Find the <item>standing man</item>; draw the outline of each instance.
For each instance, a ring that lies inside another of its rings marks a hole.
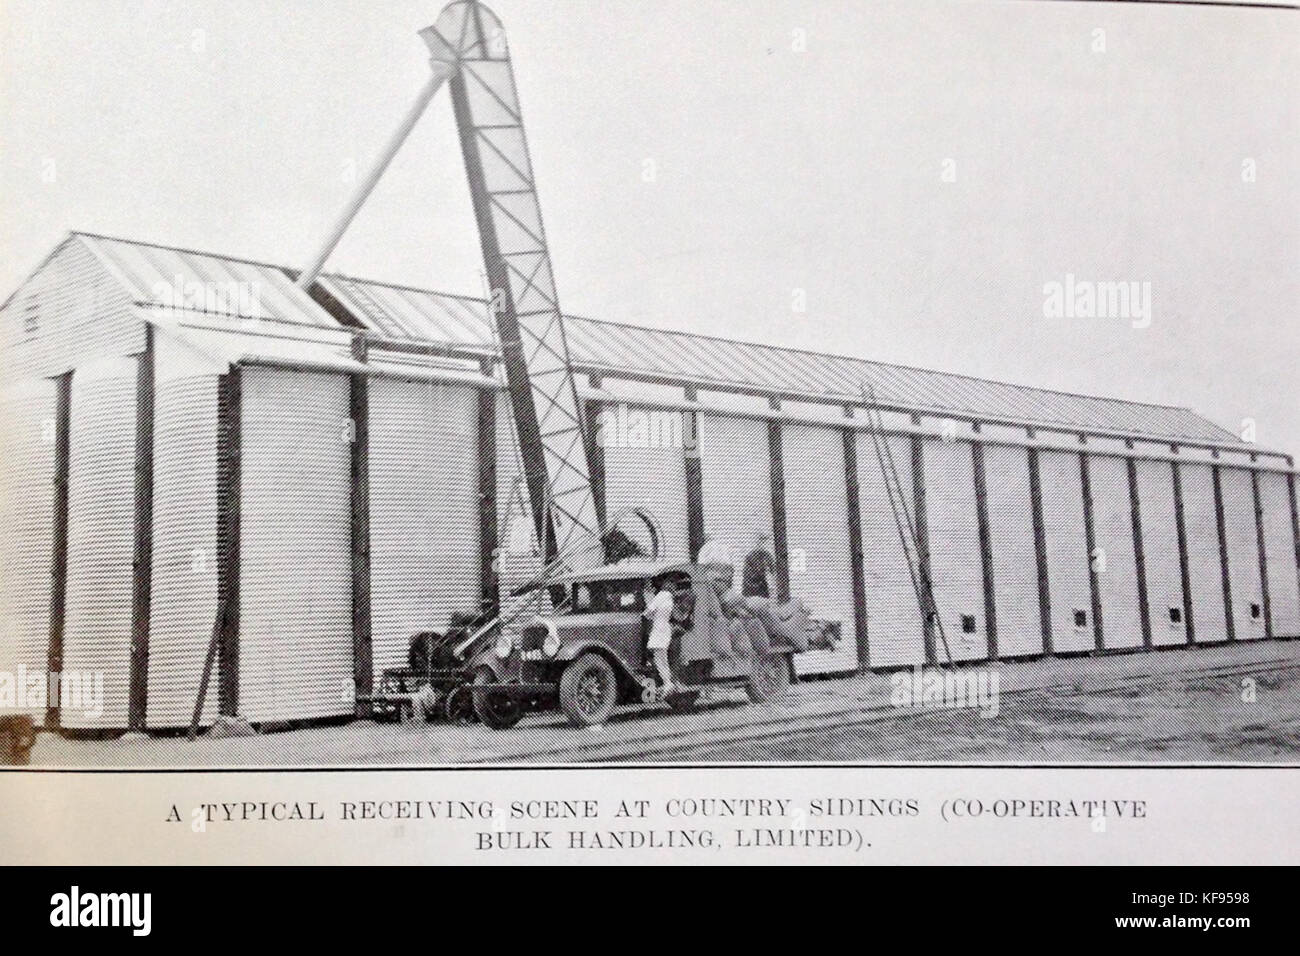
[[[776,581],[777,567],[775,558],[771,550],[772,537],[766,532],[761,532],[756,536],[755,545],[745,560],[742,578],[742,595],[748,597],[773,597],[777,590]]]

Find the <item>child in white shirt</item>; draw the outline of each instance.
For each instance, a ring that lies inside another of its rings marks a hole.
[[[672,634],[672,625],[671,618],[674,606],[674,597],[672,589],[662,584],[656,593],[653,587],[648,585],[645,591],[646,605],[644,616],[650,619],[651,624],[647,647],[652,653],[656,669],[662,682],[662,693],[666,696],[673,691],[672,680],[668,657],[668,649]]]

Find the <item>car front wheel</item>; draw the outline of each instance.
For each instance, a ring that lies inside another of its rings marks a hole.
[[[587,653],[580,656],[567,667],[561,676],[559,687],[559,695],[561,708],[573,726],[586,727],[604,723],[613,711],[617,701],[617,679],[611,664],[597,653]]]

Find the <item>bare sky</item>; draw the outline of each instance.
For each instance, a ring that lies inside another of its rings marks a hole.
[[[496,0],[511,45],[563,307],[574,314],[799,346],[1073,391],[1190,406],[1231,429],[1255,418],[1261,443],[1300,453],[1300,321],[1300,69],[1300,12],[1128,4],[654,0]],[[350,192],[349,171],[365,168],[427,76],[427,54],[415,31],[436,19],[441,2],[333,0],[4,1],[0,101],[0,289],[5,296],[68,229],[82,229],[301,266]],[[459,292],[481,292],[479,249],[446,92],[441,93],[329,264],[331,270]],[[1070,274],[1081,280],[1150,282],[1153,314],[1148,329],[1120,319],[1044,318],[1043,287]],[[807,312],[792,311],[797,289],[806,296]]]

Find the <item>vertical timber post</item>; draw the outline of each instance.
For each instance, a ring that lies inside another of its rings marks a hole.
[[[1131,456],[1126,457],[1130,498],[1131,520],[1139,601],[1139,609],[1142,632],[1143,649],[1152,649],[1152,627],[1143,540],[1140,498],[1135,459]],[[1133,443],[1129,442],[1130,449]]]
[[[371,591],[369,460],[369,382],[367,372],[350,375],[350,404],[351,552],[353,679],[356,696],[367,696],[373,691],[373,640]],[[363,364],[367,359],[367,342],[362,334],[354,334],[352,341],[352,357]],[[356,701],[355,710],[358,717],[362,716],[362,704]]]
[[[995,660],[999,657],[995,585],[990,521],[988,510],[987,483],[984,444],[975,440],[972,444],[972,456],[978,531],[981,557],[984,610],[985,614],[988,659]],[[979,432],[979,423],[974,423],[974,430]]]
[[[698,412],[692,410],[684,412],[687,426],[694,437],[693,448],[687,447],[684,461],[686,485],[689,559],[694,561],[705,541],[701,452]],[[694,401],[696,397],[694,389],[689,387],[686,391],[686,401]]]
[[[132,626],[128,702],[128,727],[133,730],[145,729],[148,688],[151,592],[153,486],[153,445],[155,402],[154,332],[153,325],[145,324],[145,351],[138,357],[135,449]]]
[[[867,670],[870,665],[869,637],[861,513],[860,488],[857,466],[857,451],[856,431],[850,427],[842,429],[845,470],[845,480],[850,551],[857,659],[860,670]]]
[[[1256,531],[1259,569],[1266,639],[1271,639],[1274,635],[1270,592],[1267,565],[1267,553],[1264,529],[1264,519],[1258,469],[1251,468],[1251,478]]]
[[[1227,635],[1229,641],[1236,640],[1235,627],[1235,614],[1234,610],[1224,508],[1223,502],[1221,473],[1219,464],[1213,464],[1212,469],[1216,523],[1220,557]]]
[[[911,437],[911,455],[916,542],[921,590],[921,610],[923,629],[924,650],[927,664],[933,665],[937,663],[936,643],[935,639],[937,610],[933,597],[924,469],[923,440],[918,434]]]
[[[585,404],[587,426],[584,432],[594,504],[601,527],[605,527],[607,518],[605,450],[602,437],[603,431],[600,427],[601,416],[605,409],[605,403],[595,399],[588,399]]]
[[[1043,506],[1039,455],[1037,447],[1027,447],[1031,500],[1031,510],[1034,531],[1038,584],[1042,653],[1053,654],[1052,616],[1045,523]],[[1033,440],[1037,435],[1032,428],[1026,430],[1027,438]]]
[[[217,539],[218,607],[220,634],[218,640],[218,693],[219,713],[224,716],[237,716],[239,704],[239,617],[241,450],[241,369],[236,365],[219,378],[218,417],[218,496]]]
[[[54,497],[52,521],[52,570],[49,638],[47,667],[50,675],[62,673],[68,561],[68,544],[71,391],[73,372],[67,372],[56,379],[54,473]],[[60,726],[61,715],[57,696],[49,695],[45,723],[48,728],[55,729]]]
[[[783,456],[782,425],[779,421],[771,420],[768,424],[768,441],[773,539],[777,569],[777,599],[783,602],[789,600],[790,590],[790,575]]]
[[[500,597],[499,551],[500,547],[500,531],[498,523],[497,479],[497,445],[496,420],[497,390],[490,385],[479,389],[477,398],[478,450],[478,493],[479,511],[481,608],[488,617],[499,615]],[[491,362],[485,361],[482,369],[484,376],[490,378],[492,373]]]
[[[1184,601],[1183,608],[1186,631],[1186,644],[1195,644],[1195,625],[1190,576],[1190,562],[1182,481],[1181,462],[1173,461],[1172,467],[1176,529],[1178,539],[1181,583]],[[1175,454],[1179,451],[1176,445],[1172,449]]]
[[[1096,561],[1097,541],[1095,527],[1095,505],[1092,493],[1089,458],[1086,451],[1080,451],[1079,458],[1084,514],[1085,530],[1094,636],[1094,649],[1101,652],[1105,647],[1102,605],[1099,574]]]

